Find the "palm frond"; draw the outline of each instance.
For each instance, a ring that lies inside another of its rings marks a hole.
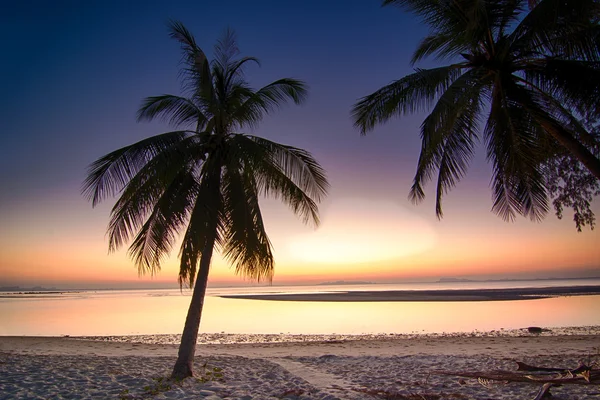
[[[153,276],[160,268],[161,262],[170,252],[180,229],[184,227],[187,221],[193,201],[197,193],[197,182],[188,167],[177,174],[155,204],[153,204],[151,214],[138,232],[129,249],[129,254],[133,259],[138,267],[139,274],[143,274],[148,272]]]
[[[249,96],[245,99],[240,96],[237,97],[244,100],[235,112],[231,115],[231,119],[238,127],[249,126],[256,126],[262,119],[266,115],[279,108],[288,101],[292,101],[296,104],[301,104],[306,98],[308,90],[306,84],[302,81],[290,78],[284,78],[271,83],[258,90],[252,94],[248,93],[246,86],[233,89],[241,91],[244,96]]]
[[[600,17],[600,4],[595,0],[564,1],[560,0],[543,0],[538,3],[522,20],[511,34],[511,40],[516,48],[534,49],[540,54],[548,54],[557,55],[564,58],[600,61],[600,29],[597,22]]]
[[[413,63],[427,56],[434,55],[437,59],[452,58],[461,53],[477,52],[484,48],[493,49],[493,39],[501,36],[509,23],[516,21],[522,8],[523,1],[513,0],[482,1],[478,0],[431,1],[421,0],[388,0],[383,2],[383,5],[395,5],[407,11],[420,17],[430,29],[430,33],[418,47],[412,58]]]
[[[225,67],[232,62],[236,56],[240,54],[240,51],[237,44],[237,40],[235,32],[231,29],[227,28],[222,35],[217,41],[214,47],[214,61],[222,65],[224,70],[228,68]]]
[[[473,149],[477,136],[478,118],[482,102],[481,93],[489,83],[484,70],[471,70],[461,76],[446,90],[421,126],[422,148],[414,180],[408,197],[415,203],[420,202],[424,197],[423,185],[432,178],[434,171],[438,169],[438,179],[436,195],[436,213],[439,219],[443,216],[441,202],[443,195],[449,191],[465,174],[473,154]]]
[[[123,189],[120,196],[112,209],[109,224],[107,231],[109,242],[109,251],[115,251],[128,241],[131,235],[141,228],[146,218],[152,211],[163,194],[176,178],[184,169],[188,169],[199,160],[197,156],[197,148],[196,138],[192,136],[163,151],[149,160],[129,182]]]
[[[238,83],[243,77],[243,69],[248,62],[253,62],[260,66],[260,62],[257,58],[253,57],[244,57],[231,63],[227,68],[226,72],[225,87],[230,88],[232,83],[237,81]]]
[[[374,128],[376,124],[384,123],[394,116],[398,116],[428,109],[433,103],[461,74],[462,64],[454,64],[449,66],[430,69],[422,69],[390,84],[359,100],[353,107],[351,112],[354,125],[359,128],[363,135]]]
[[[232,154],[237,154],[255,170],[255,178],[258,193],[273,198],[280,198],[305,222],[311,222],[317,226],[319,222],[319,217],[317,204],[325,195],[329,186],[323,169],[318,163],[308,152],[289,146],[281,145],[259,137],[237,134],[232,137],[231,150]]]
[[[238,159],[231,157],[226,165],[223,180],[224,213],[226,222],[224,240],[225,244],[223,249],[225,258],[234,265],[236,273],[253,280],[260,281],[265,279],[271,281],[273,276],[274,262],[270,241],[266,233],[258,200],[257,185],[254,179],[254,171],[252,163],[245,163]]]
[[[168,24],[170,31],[170,36],[180,43],[183,52],[182,61],[184,65],[180,73],[182,80],[184,91],[192,93],[194,97],[200,96],[208,99],[212,98],[212,80],[209,62],[204,52],[198,45],[193,36],[181,22],[171,20]]]
[[[549,142],[547,133],[524,106],[539,107],[534,95],[526,89],[508,81],[497,81],[492,96],[491,111],[485,129],[486,140],[488,144],[488,158],[493,163],[493,186],[494,202],[492,210],[506,220],[513,220],[518,213],[535,221],[541,220],[549,210],[543,170],[543,162],[547,158]]]
[[[433,55],[437,59],[442,59],[450,55],[453,55],[463,49],[464,46],[460,46],[457,50],[454,45],[453,47],[451,39],[454,37],[454,33],[450,32],[446,32],[442,33],[430,34],[421,41],[411,57],[411,65],[414,65],[425,58]]]
[[[160,118],[169,123],[175,126],[197,124],[198,128],[202,129],[206,122],[206,118],[201,111],[190,99],[179,96],[169,95],[165,95],[148,97],[144,99],[137,113],[137,118],[138,122],[142,120],[151,121],[156,118]]]
[[[465,1],[438,1],[416,0],[384,0],[382,6],[394,5],[410,13],[421,17],[424,22],[433,29],[439,28],[445,25],[456,23],[455,18],[466,24],[467,21],[464,9]],[[451,14],[453,11],[454,15]]]
[[[537,104],[533,105],[526,103],[520,105],[529,112],[534,120],[540,125],[547,134],[557,142],[566,150],[588,168],[588,170],[600,180],[600,158],[593,153],[595,149],[597,155],[600,145],[600,141],[588,132],[583,125],[572,116],[569,111],[555,102],[549,102],[543,95],[537,94]],[[554,151],[547,153],[553,155],[559,153],[553,148]]]
[[[176,145],[187,137],[191,133],[188,131],[173,131],[151,137],[112,152],[100,158],[89,166],[87,175],[82,187],[82,193],[94,206],[107,197],[114,195],[120,191],[138,172],[148,161],[160,153]]]
[[[308,151],[291,146],[281,144],[256,136],[247,135],[246,137],[253,141],[264,149],[267,153],[267,160],[281,170],[283,174],[298,186],[302,191],[307,193],[311,198],[318,202],[326,196],[329,186],[325,170],[318,162]]]
[[[524,85],[530,85],[545,93],[547,97],[576,112],[581,116],[600,115],[600,62],[590,62],[586,61],[558,59],[554,57],[547,57],[534,64],[530,64],[525,71]]]
[[[443,217],[442,204],[442,197],[451,190],[466,173],[470,162],[473,156],[473,151],[476,136],[473,131],[473,127],[476,114],[478,110],[474,107],[472,107],[476,110],[463,113],[457,122],[453,132],[444,141],[440,154],[438,179],[436,189],[436,215],[439,219]]]

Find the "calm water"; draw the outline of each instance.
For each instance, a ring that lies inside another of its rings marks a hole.
[[[395,290],[446,289],[564,286],[577,285],[600,285],[598,280],[541,281],[423,284],[367,285],[292,287],[274,287],[216,288],[208,290],[200,330],[205,333],[263,334],[365,334],[466,332],[517,329],[533,325],[547,327],[575,327],[600,325],[600,296],[578,296],[519,301],[483,302],[380,302],[376,303],[346,302],[286,302],[218,298],[222,294],[295,292],[296,293],[359,290]],[[76,336],[174,334],[181,332],[191,295],[190,291],[168,290],[127,290],[123,291],[95,291],[0,298],[0,335],[69,335]]]

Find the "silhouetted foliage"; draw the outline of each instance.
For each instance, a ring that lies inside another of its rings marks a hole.
[[[571,208],[573,212],[573,218],[577,229],[580,233],[583,227],[588,226],[593,230],[595,226],[595,215],[591,208],[591,204],[594,198],[600,195],[600,180],[596,179],[579,161],[566,152],[562,152],[548,161],[546,165],[547,169],[548,192],[553,204],[556,216],[562,220],[565,208]],[[591,134],[600,142],[600,125],[597,120],[595,123],[587,122],[586,124],[590,129]],[[590,149],[597,157],[600,153],[600,145]]]
[[[589,133],[581,119],[600,114],[600,3],[595,0],[545,0],[535,1],[513,0],[385,0],[383,5],[395,5],[420,17],[430,30],[414,52],[412,59],[413,64],[427,57],[450,60],[453,64],[429,69],[419,69],[359,100],[351,111],[355,124],[364,135],[389,119],[420,111],[429,111],[421,126],[422,148],[409,198],[417,204],[425,197],[424,186],[437,175],[436,196],[436,214],[442,218],[442,198],[466,174],[478,142],[484,140],[487,150],[487,157],[493,168],[492,184],[493,202],[492,210],[506,220],[513,220],[517,214],[539,221],[549,210],[549,195],[558,195],[558,205],[574,204],[579,208],[579,200],[572,196],[564,197],[547,182],[547,161],[559,154],[569,155],[585,166],[596,179],[600,179],[600,158],[590,150],[598,146],[598,139]],[[583,183],[561,172],[567,185]],[[580,214],[586,222],[590,219]]]
[[[235,268],[235,272],[253,280],[272,280],[274,259],[259,205],[259,196],[279,198],[306,222],[319,223],[317,203],[326,195],[328,184],[324,170],[307,151],[241,132],[250,127],[256,127],[262,118],[290,100],[298,105],[306,98],[307,89],[303,82],[292,78],[279,79],[257,90],[252,89],[244,76],[244,67],[259,60],[252,57],[240,57],[233,32],[228,30],[214,48],[214,58],[210,62],[189,31],[180,22],[171,22],[170,36],[180,43],[183,54],[181,74],[184,96],[166,95],[149,97],[143,101],[138,113],[138,120],[163,119],[175,126],[177,130],[157,135],[117,150],[99,159],[90,166],[83,190],[94,205],[112,195],[120,195],[111,213],[108,231],[110,251],[116,250],[133,238],[129,253],[136,263],[140,272],[155,274],[176,243],[181,238],[179,279],[180,285],[195,285],[182,336],[178,359],[173,370],[173,378],[180,379],[193,374],[193,360],[212,254],[215,247]]]

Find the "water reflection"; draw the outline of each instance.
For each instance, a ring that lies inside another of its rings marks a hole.
[[[600,325],[600,296],[575,296],[522,301],[478,302],[399,302],[359,303],[268,301],[218,298],[213,295],[224,290],[212,290],[213,296],[207,296],[200,331],[207,333],[264,333],[325,334],[422,333],[462,332],[514,329],[530,326],[558,327]],[[176,334],[181,332],[190,298],[189,293],[176,290],[152,291],[110,291],[67,294],[59,297],[13,298],[0,298],[0,335],[120,335],[143,334]]]

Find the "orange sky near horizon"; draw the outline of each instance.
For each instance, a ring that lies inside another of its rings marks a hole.
[[[599,276],[600,244],[598,230],[577,233],[570,220],[560,221],[550,215],[543,223],[533,223],[522,218],[513,223],[506,223],[491,213],[479,213],[475,204],[468,213],[448,205],[445,218],[437,222],[429,205],[405,206],[389,201],[354,198],[334,201],[324,204],[321,226],[317,229],[304,226],[283,206],[275,202],[265,200],[264,211],[267,228],[275,250],[276,264],[274,284],[309,284],[340,280],[352,281],[395,282],[422,280],[436,280],[442,277],[558,277]],[[139,276],[125,249],[108,255],[104,229],[108,216],[108,206],[93,210],[84,201],[69,205],[72,220],[59,218],[65,211],[41,215],[29,214],[29,219],[12,221],[11,229],[0,232],[0,286],[26,286],[87,287],[91,286],[128,287],[177,286],[177,247],[156,277]],[[218,256],[213,261],[210,279],[211,285],[243,285],[249,283],[237,276],[224,260]],[[56,201],[55,205],[60,208],[66,204]],[[469,213],[477,212],[476,220]]]

